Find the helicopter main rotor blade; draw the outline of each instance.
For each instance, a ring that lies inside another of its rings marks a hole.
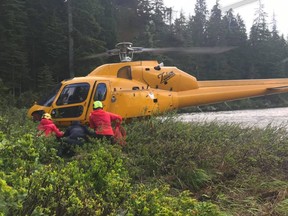
[[[86,60],[98,58],[108,56],[117,55],[121,52],[120,51],[119,49],[111,49],[113,50],[108,50],[105,52],[97,54],[93,54],[86,57],[81,58],[81,60]]]
[[[86,60],[93,59],[101,57],[109,56],[118,55],[122,53],[124,54],[135,53],[148,52],[159,53],[176,52],[192,54],[218,54],[226,52],[236,48],[238,47],[230,46],[228,47],[178,47],[158,48],[152,48],[134,47],[130,47],[125,50],[117,49],[115,49],[109,50],[103,53],[89,55],[89,56],[81,58],[81,60]]]
[[[97,54],[93,54],[86,57],[81,58],[81,60],[86,60],[98,58],[108,56],[119,55],[119,53],[122,53],[120,49],[111,49],[113,50],[108,50],[105,52]],[[132,47],[130,48],[131,47],[127,48],[127,53],[131,52],[136,53],[140,53],[144,50],[143,49],[142,47]],[[125,51],[124,52],[125,54]]]
[[[230,46],[232,47],[190,47],[186,48],[182,47],[177,47],[159,48],[143,48],[142,52],[152,52],[157,53],[174,52],[178,52],[194,54],[218,54],[229,51],[238,47]]]
[[[108,52],[103,52],[105,53],[94,54],[84,57],[80,58],[80,60],[86,60],[98,58],[106,56],[109,56]]]
[[[222,7],[219,8],[223,11],[227,11],[231,9],[235,9],[246,5],[252,3],[256,2],[257,1],[259,0],[241,0],[243,1],[239,1],[235,3]]]

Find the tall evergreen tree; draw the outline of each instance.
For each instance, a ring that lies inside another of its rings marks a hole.
[[[211,14],[207,23],[207,45],[210,46],[218,46],[225,45],[226,41],[225,40],[225,33],[223,24],[222,19],[222,14],[220,8],[219,10],[219,5],[217,2],[216,5],[214,5],[211,11]]]
[[[207,20],[208,12],[205,0],[198,0],[196,1],[195,10],[194,8],[195,15],[189,18],[188,28],[188,32],[190,36],[190,45],[197,46],[205,46],[207,37],[206,34]]]
[[[225,33],[223,24],[221,10],[219,9],[219,5],[217,2],[213,7],[211,11],[211,14],[207,23],[206,31],[207,35],[207,40],[206,44],[209,46],[221,46],[225,45]],[[209,59],[209,63],[205,63],[210,66],[205,68],[206,72],[206,78],[211,79],[213,79],[215,76],[223,79],[224,74],[226,74],[224,70],[227,66],[226,63],[226,59],[224,55],[220,55],[216,56],[210,56]]]
[[[117,32],[118,40],[121,41],[131,41],[136,37],[137,37],[146,24],[145,16],[147,12],[147,5],[151,4],[145,1],[138,1],[140,0],[130,1],[116,0],[116,4],[117,12],[116,10],[117,22]]]
[[[256,17],[251,28],[250,37],[251,46],[252,45],[257,45],[259,41],[260,42],[267,41],[270,37],[270,33],[267,22],[266,23],[267,14],[264,10],[264,5],[259,0],[259,6],[256,12]]]
[[[181,11],[180,14],[179,18],[175,19],[173,26],[172,24],[173,34],[176,41],[176,45],[184,46],[186,44],[187,32],[187,21],[184,15],[183,11]]]
[[[223,24],[225,28],[224,28],[226,44],[228,45],[235,46],[242,46],[246,44],[247,38],[246,27],[243,20],[239,14],[235,17],[231,8],[230,10],[228,10],[223,18]]]
[[[226,45],[231,46],[236,46],[237,48],[231,52],[229,52],[229,55],[226,55],[228,63],[229,75],[227,74],[229,78],[234,79],[239,79],[248,78],[248,70],[249,68],[247,63],[248,59],[247,54],[248,50],[247,44],[247,40],[246,27],[243,20],[239,14],[235,16],[232,9],[228,10],[223,18]]]
[[[100,29],[99,36],[99,40],[100,40],[106,43],[105,44],[106,48],[110,48],[114,47],[116,42],[117,42],[117,29],[117,21],[115,1],[113,0],[101,0],[99,3],[103,6],[98,8],[98,11],[96,17],[98,23],[99,21]],[[96,0],[96,4],[97,6],[97,2]]]
[[[64,17],[59,14],[62,9],[62,4],[55,4],[55,7],[50,9],[51,13],[47,21],[45,30],[44,31],[43,43],[46,48],[44,52],[45,56],[45,61],[42,60],[42,65],[41,63],[40,69],[47,65],[49,65],[53,76],[55,80],[59,82],[63,79],[67,78],[68,70],[63,73],[67,66],[68,56],[68,49],[67,42],[68,44],[67,35],[68,37],[67,31],[67,27],[66,22],[63,22]],[[62,75],[58,74],[62,71]]]
[[[137,0],[138,4],[137,5],[137,17],[139,17],[141,21],[144,25],[145,27],[151,20],[152,12],[153,8],[151,4],[150,3],[151,0]]]
[[[187,46],[190,47],[195,47],[195,46],[199,47],[206,46],[207,44],[207,24],[208,12],[205,0],[197,0],[195,6],[194,11],[194,15],[189,17],[189,18],[187,26]],[[207,59],[203,58],[203,56],[191,55],[187,57],[187,62],[189,62],[189,66],[187,66],[187,69],[191,74],[196,75],[198,79],[206,79],[208,76],[206,68],[207,66]]]
[[[139,19],[139,30],[137,35],[134,39],[133,41],[142,46],[149,47],[153,47],[154,43],[155,32],[154,28],[155,26],[151,19],[153,12],[153,7],[150,3],[150,0],[138,0],[137,12],[137,16]]]
[[[42,84],[38,82],[37,78],[41,70],[45,65],[49,65],[50,69],[53,73],[52,73],[54,81],[60,81],[65,78],[69,77],[68,70],[68,48],[67,19],[65,3],[63,1],[53,0],[48,2],[44,0],[28,0],[26,6],[27,6],[29,22],[27,26],[27,30],[28,37],[27,41],[30,49],[28,50],[30,71],[30,76],[34,81],[34,87],[39,89]]]
[[[76,0],[72,0],[73,20],[73,33],[75,52],[74,50],[75,58],[75,76],[85,75],[93,69],[98,62],[100,65],[100,59],[87,62],[79,61],[77,60],[88,55],[97,53],[103,50],[103,46],[106,47],[105,41],[104,37],[107,37],[107,42],[112,44],[115,36],[112,32],[108,30],[107,23],[108,19],[104,15],[105,11],[109,11],[110,0],[106,1],[98,0],[86,0],[80,1]],[[101,29],[101,25],[106,26],[106,29]],[[107,14],[107,16],[112,18],[112,15]]]
[[[168,45],[172,35],[172,32],[170,31],[170,27],[167,25],[165,21],[167,20],[167,9],[164,5],[163,0],[152,0],[151,3],[151,5],[153,9],[151,19],[152,23],[150,24],[154,25],[154,34],[155,36],[154,41],[154,45],[157,46],[163,47]]]
[[[28,88],[27,81],[28,72],[27,67],[27,62],[26,31],[27,15],[24,0],[2,0],[0,3],[0,67],[0,71],[1,77],[6,85],[11,91],[14,96],[20,94],[24,90]]]
[[[250,47],[250,53],[249,51],[251,62],[251,66],[249,71],[250,73],[250,77],[253,78],[266,78],[271,77],[271,71],[273,66],[270,63],[270,48],[267,42],[271,39],[271,34],[268,28],[268,25],[266,21],[267,15],[267,14],[264,10],[264,5],[259,0],[259,7],[256,12],[256,18],[251,28],[249,41]]]
[[[55,84],[55,82],[53,78],[53,72],[48,68],[50,67],[46,65],[40,68],[39,67],[39,72],[37,77],[39,85],[38,86],[38,90],[39,88],[40,92],[46,95],[51,91],[51,89]]]
[[[270,52],[270,56],[269,60],[271,61],[271,66],[273,66],[271,73],[275,76],[280,77],[287,77],[288,75],[287,68],[285,68],[286,64],[286,60],[288,56],[288,45],[286,40],[285,42],[284,35],[280,36],[279,33],[277,26],[277,22],[274,14],[272,22],[272,28],[271,37],[268,43],[269,46],[271,51]]]

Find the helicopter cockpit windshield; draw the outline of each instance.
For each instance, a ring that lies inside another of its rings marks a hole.
[[[39,105],[48,107],[51,106],[54,100],[62,85],[60,82],[59,84],[58,84],[45,96],[36,103]]]
[[[80,103],[86,100],[88,92],[90,88],[90,85],[87,83],[78,83],[76,84],[72,84],[65,86],[56,102],[56,104],[57,106],[67,104],[71,104]]]

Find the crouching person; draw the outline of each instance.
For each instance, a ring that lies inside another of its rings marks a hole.
[[[112,123],[114,123],[116,127],[119,127],[122,121],[122,117],[119,115],[105,111],[103,109],[103,105],[101,101],[95,101],[93,104],[93,110],[90,114],[89,118],[89,122],[90,128],[94,129],[96,136],[97,139],[106,139],[110,141],[112,143],[114,143],[114,132],[112,127]]]
[[[42,118],[39,125],[38,126],[38,131],[39,131],[37,135],[39,136],[44,135],[47,137],[53,135],[54,135],[58,138],[61,138],[63,136],[63,132],[59,130],[55,124],[53,122],[50,114],[48,113],[44,113],[42,116]]]

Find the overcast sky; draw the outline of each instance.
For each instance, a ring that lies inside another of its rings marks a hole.
[[[272,23],[273,12],[277,22],[277,26],[280,34],[284,34],[285,38],[288,36],[288,11],[287,13],[288,7],[288,0],[261,0],[264,5],[264,10],[268,15],[267,19],[267,23]],[[176,12],[177,14],[175,18],[179,16],[179,13],[182,9],[186,16],[193,15],[194,13],[194,7],[197,0],[163,0],[165,6],[173,7],[174,13]],[[247,31],[249,31],[255,17],[255,12],[258,7],[258,1],[249,0],[253,3],[251,3],[233,10],[235,15],[239,13],[244,20],[246,25]],[[219,3],[222,8],[226,6],[240,1],[234,0],[220,0]],[[207,9],[210,11],[215,4],[216,0],[206,0],[207,5]]]

